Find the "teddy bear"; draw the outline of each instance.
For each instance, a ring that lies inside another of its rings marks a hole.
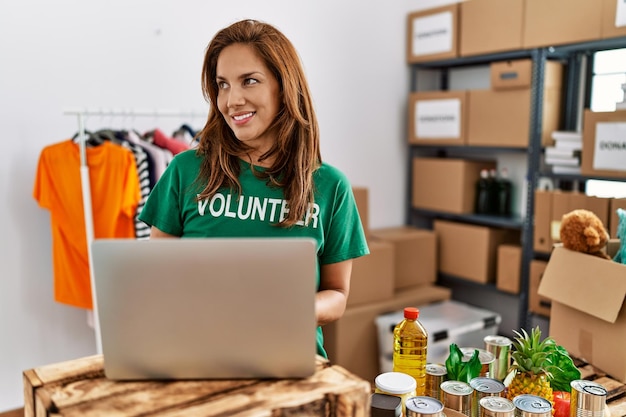
[[[565,214],[562,217],[560,228],[560,239],[564,247],[571,250],[593,255],[604,259],[611,260],[612,258],[603,251],[609,239],[609,235],[601,220],[591,211],[583,209],[577,209]]]

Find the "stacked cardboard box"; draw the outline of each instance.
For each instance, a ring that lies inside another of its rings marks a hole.
[[[380,314],[401,309],[407,306],[420,306],[449,299],[451,295],[451,290],[435,285],[437,251],[436,234],[432,231],[405,226],[375,229],[369,228],[369,190],[365,187],[353,187],[359,213],[366,230],[370,255],[355,259],[353,264],[350,293],[346,310],[342,318],[324,327],[325,345],[330,361],[373,383],[379,372],[378,340],[375,319]]]
[[[439,244],[439,255],[438,270],[443,273],[480,283],[494,283],[496,276],[496,268],[497,250],[499,245],[517,243],[521,240],[519,231],[474,225],[444,220],[434,220],[434,227]]]
[[[622,178],[626,178],[626,142],[626,110],[619,110],[612,112],[593,112],[585,109],[583,125],[583,145],[581,171],[582,175]]]
[[[495,169],[496,165],[494,161],[470,160],[451,158],[439,158],[417,157],[413,159],[412,180],[412,206],[416,208],[441,211],[451,213],[461,214],[474,212],[476,191],[475,186],[482,169]]]
[[[407,45],[406,58],[408,63],[415,63],[474,55],[570,44],[618,37],[626,35],[626,20],[623,1],[609,0],[472,0],[410,13],[407,22]]]

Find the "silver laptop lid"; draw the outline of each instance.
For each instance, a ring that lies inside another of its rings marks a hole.
[[[94,240],[92,247],[94,278],[106,377],[114,379],[176,379],[297,378],[310,376],[315,371],[316,337],[315,300],[316,249],[314,240],[300,238],[218,238],[214,239],[168,239],[146,240],[116,239]]]

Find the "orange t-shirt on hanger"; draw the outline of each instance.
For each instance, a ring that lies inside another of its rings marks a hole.
[[[58,302],[88,309],[93,309],[81,182],[79,149],[78,144],[70,140],[46,146],[41,152],[38,165],[33,194],[40,206],[51,211],[52,253],[54,280],[54,299]],[[87,164],[89,168],[93,221],[94,238],[135,238],[134,218],[140,198],[140,188],[136,165],[132,151],[107,141],[98,146],[86,148]]]

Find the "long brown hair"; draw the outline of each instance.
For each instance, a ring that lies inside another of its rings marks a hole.
[[[241,194],[241,186],[238,179],[240,171],[240,157],[246,154],[251,148],[237,139],[219,111],[217,105],[218,88],[216,78],[216,68],[219,55],[227,46],[238,43],[253,47],[278,81],[282,102],[277,117],[269,128],[277,132],[277,141],[260,159],[275,157],[272,166],[262,171],[256,170],[255,175],[268,180],[270,185],[282,188],[289,207],[287,217],[278,225],[288,227],[303,219],[309,206],[313,201],[313,172],[322,164],[319,143],[319,129],[308,86],[299,57],[293,45],[281,32],[271,25],[253,20],[241,20],[219,31],[208,46],[205,54],[202,75],[202,88],[205,98],[211,104],[207,123],[198,135],[199,141],[198,153],[205,156],[197,180],[205,185],[198,198],[202,200],[210,198],[222,187],[229,187]]]

